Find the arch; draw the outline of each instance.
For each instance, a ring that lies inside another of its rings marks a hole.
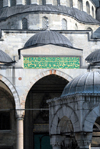
[[[10,90],[14,98],[15,104],[16,109],[20,109],[21,108],[20,105],[20,100],[17,92],[15,88],[9,80],[5,77],[0,74],[0,82],[1,80],[4,84],[5,82],[5,86],[6,84],[7,86]]]
[[[0,8],[3,8],[3,0],[0,0]]]
[[[93,130],[93,126],[97,118],[100,117],[100,107],[98,106],[96,107],[90,111],[89,112],[83,122],[84,129],[83,127],[84,131],[88,131],[92,132]]]
[[[88,1],[86,3],[86,10],[89,15],[90,13],[90,5]]]
[[[70,0],[66,0],[66,6],[69,7],[70,7]]]
[[[46,30],[48,27],[48,18],[44,16],[42,19],[42,28]]]
[[[67,30],[67,23],[66,19],[62,19],[62,30]]]
[[[79,122],[78,118],[75,112],[71,107],[67,106],[63,105],[65,106],[63,106],[60,108],[54,113],[52,114],[54,115],[51,121],[50,122],[50,127],[49,125],[50,129],[50,134],[60,134],[60,129],[58,128],[58,124],[61,119],[65,116],[66,117],[70,120],[73,126],[74,131],[73,129],[74,132],[77,131],[77,126],[79,131],[80,128],[79,123]]]
[[[28,29],[27,20],[28,19],[24,18],[22,20],[22,29],[25,29],[23,30]]]
[[[25,0],[25,5],[30,5],[30,0]]]
[[[82,12],[83,8],[83,4],[82,0],[78,0],[78,6],[79,10],[81,10]]]
[[[39,74],[35,77],[31,78],[31,80],[29,84],[27,89],[25,90],[24,95],[23,94],[25,101],[26,99],[28,94],[33,85],[39,80],[44,77],[52,74],[57,75],[69,81],[71,81],[73,78],[65,73],[61,71],[57,70],[48,70],[46,71],[45,71]]]
[[[94,19],[94,7],[92,5],[92,15]]]
[[[16,6],[16,0],[10,0],[10,6]]]

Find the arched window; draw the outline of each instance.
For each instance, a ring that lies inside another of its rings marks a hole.
[[[46,0],[42,0],[42,5],[46,5]]]
[[[73,7],[73,0],[70,0],[70,7]]]
[[[0,8],[3,8],[3,0],[0,0]]]
[[[69,7],[70,7],[70,0],[66,0],[66,6]]]
[[[79,10],[83,11],[81,10],[83,10],[83,5],[82,0],[78,0],[78,6]]]
[[[67,30],[67,21],[64,19],[62,19],[62,30]]]
[[[30,5],[30,0],[25,0],[25,5]]]
[[[48,18],[47,17],[43,17],[42,20],[42,27],[43,29],[47,29],[48,27]]]
[[[90,6],[88,0],[86,3],[86,9],[88,14],[90,14]]]
[[[10,0],[10,4],[11,6],[15,6],[16,4],[16,0]]]
[[[53,5],[60,5],[60,0],[53,0]]]
[[[92,5],[92,15],[94,18],[94,9]]]
[[[27,29],[28,29],[27,23],[27,19],[25,17],[22,21],[22,29],[26,30]]]

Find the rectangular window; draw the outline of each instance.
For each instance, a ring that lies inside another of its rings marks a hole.
[[[0,130],[10,130],[11,129],[10,124],[10,112],[8,112],[0,111]],[[1,148],[0,147],[0,149],[1,149]]]

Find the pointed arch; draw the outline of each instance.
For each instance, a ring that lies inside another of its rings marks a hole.
[[[20,102],[20,100],[17,92],[15,88],[11,82],[5,77],[0,74],[0,82],[1,80],[4,84],[5,82],[5,86],[6,84],[7,86],[10,90],[14,98],[15,104],[15,108],[17,109],[21,109]]]
[[[67,106],[62,106],[62,107],[58,109],[54,114],[53,112],[53,117],[51,121],[50,122],[50,127],[49,125],[50,129],[50,134],[60,134],[60,131],[58,127],[58,123],[64,116],[68,118],[72,123],[74,131],[74,132],[77,131],[77,126],[79,129],[79,121],[77,116],[75,112],[71,107]]]
[[[35,77],[31,78],[30,83],[29,81],[28,87],[24,92],[21,98],[24,100],[27,100],[26,99],[28,94],[33,85],[39,80],[44,77],[52,74],[57,75],[69,81],[73,80],[72,79],[72,77],[65,73],[61,71],[57,70],[49,70],[45,71],[39,74]],[[24,96],[24,99],[23,98]]]

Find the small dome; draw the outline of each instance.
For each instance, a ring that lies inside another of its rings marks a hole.
[[[13,62],[9,55],[4,52],[1,50],[0,51],[0,63],[9,63]]]
[[[71,43],[66,37],[59,33],[54,31],[50,31],[46,30],[48,31],[42,31],[36,34],[29,39],[24,46],[24,48],[34,47],[39,46],[51,44],[61,46],[68,47],[72,47],[72,44]]]
[[[98,93],[99,95],[100,91],[100,72],[98,71],[96,72],[88,72],[75,78],[70,82],[68,83],[64,89],[63,93],[62,93],[61,97],[66,96],[77,94],[95,94],[95,93],[97,94]]]
[[[97,51],[92,52],[85,60],[89,63],[95,63],[100,62],[100,50],[95,50]]]
[[[93,34],[93,38],[95,38],[100,39],[100,27],[98,28],[97,29]]]

